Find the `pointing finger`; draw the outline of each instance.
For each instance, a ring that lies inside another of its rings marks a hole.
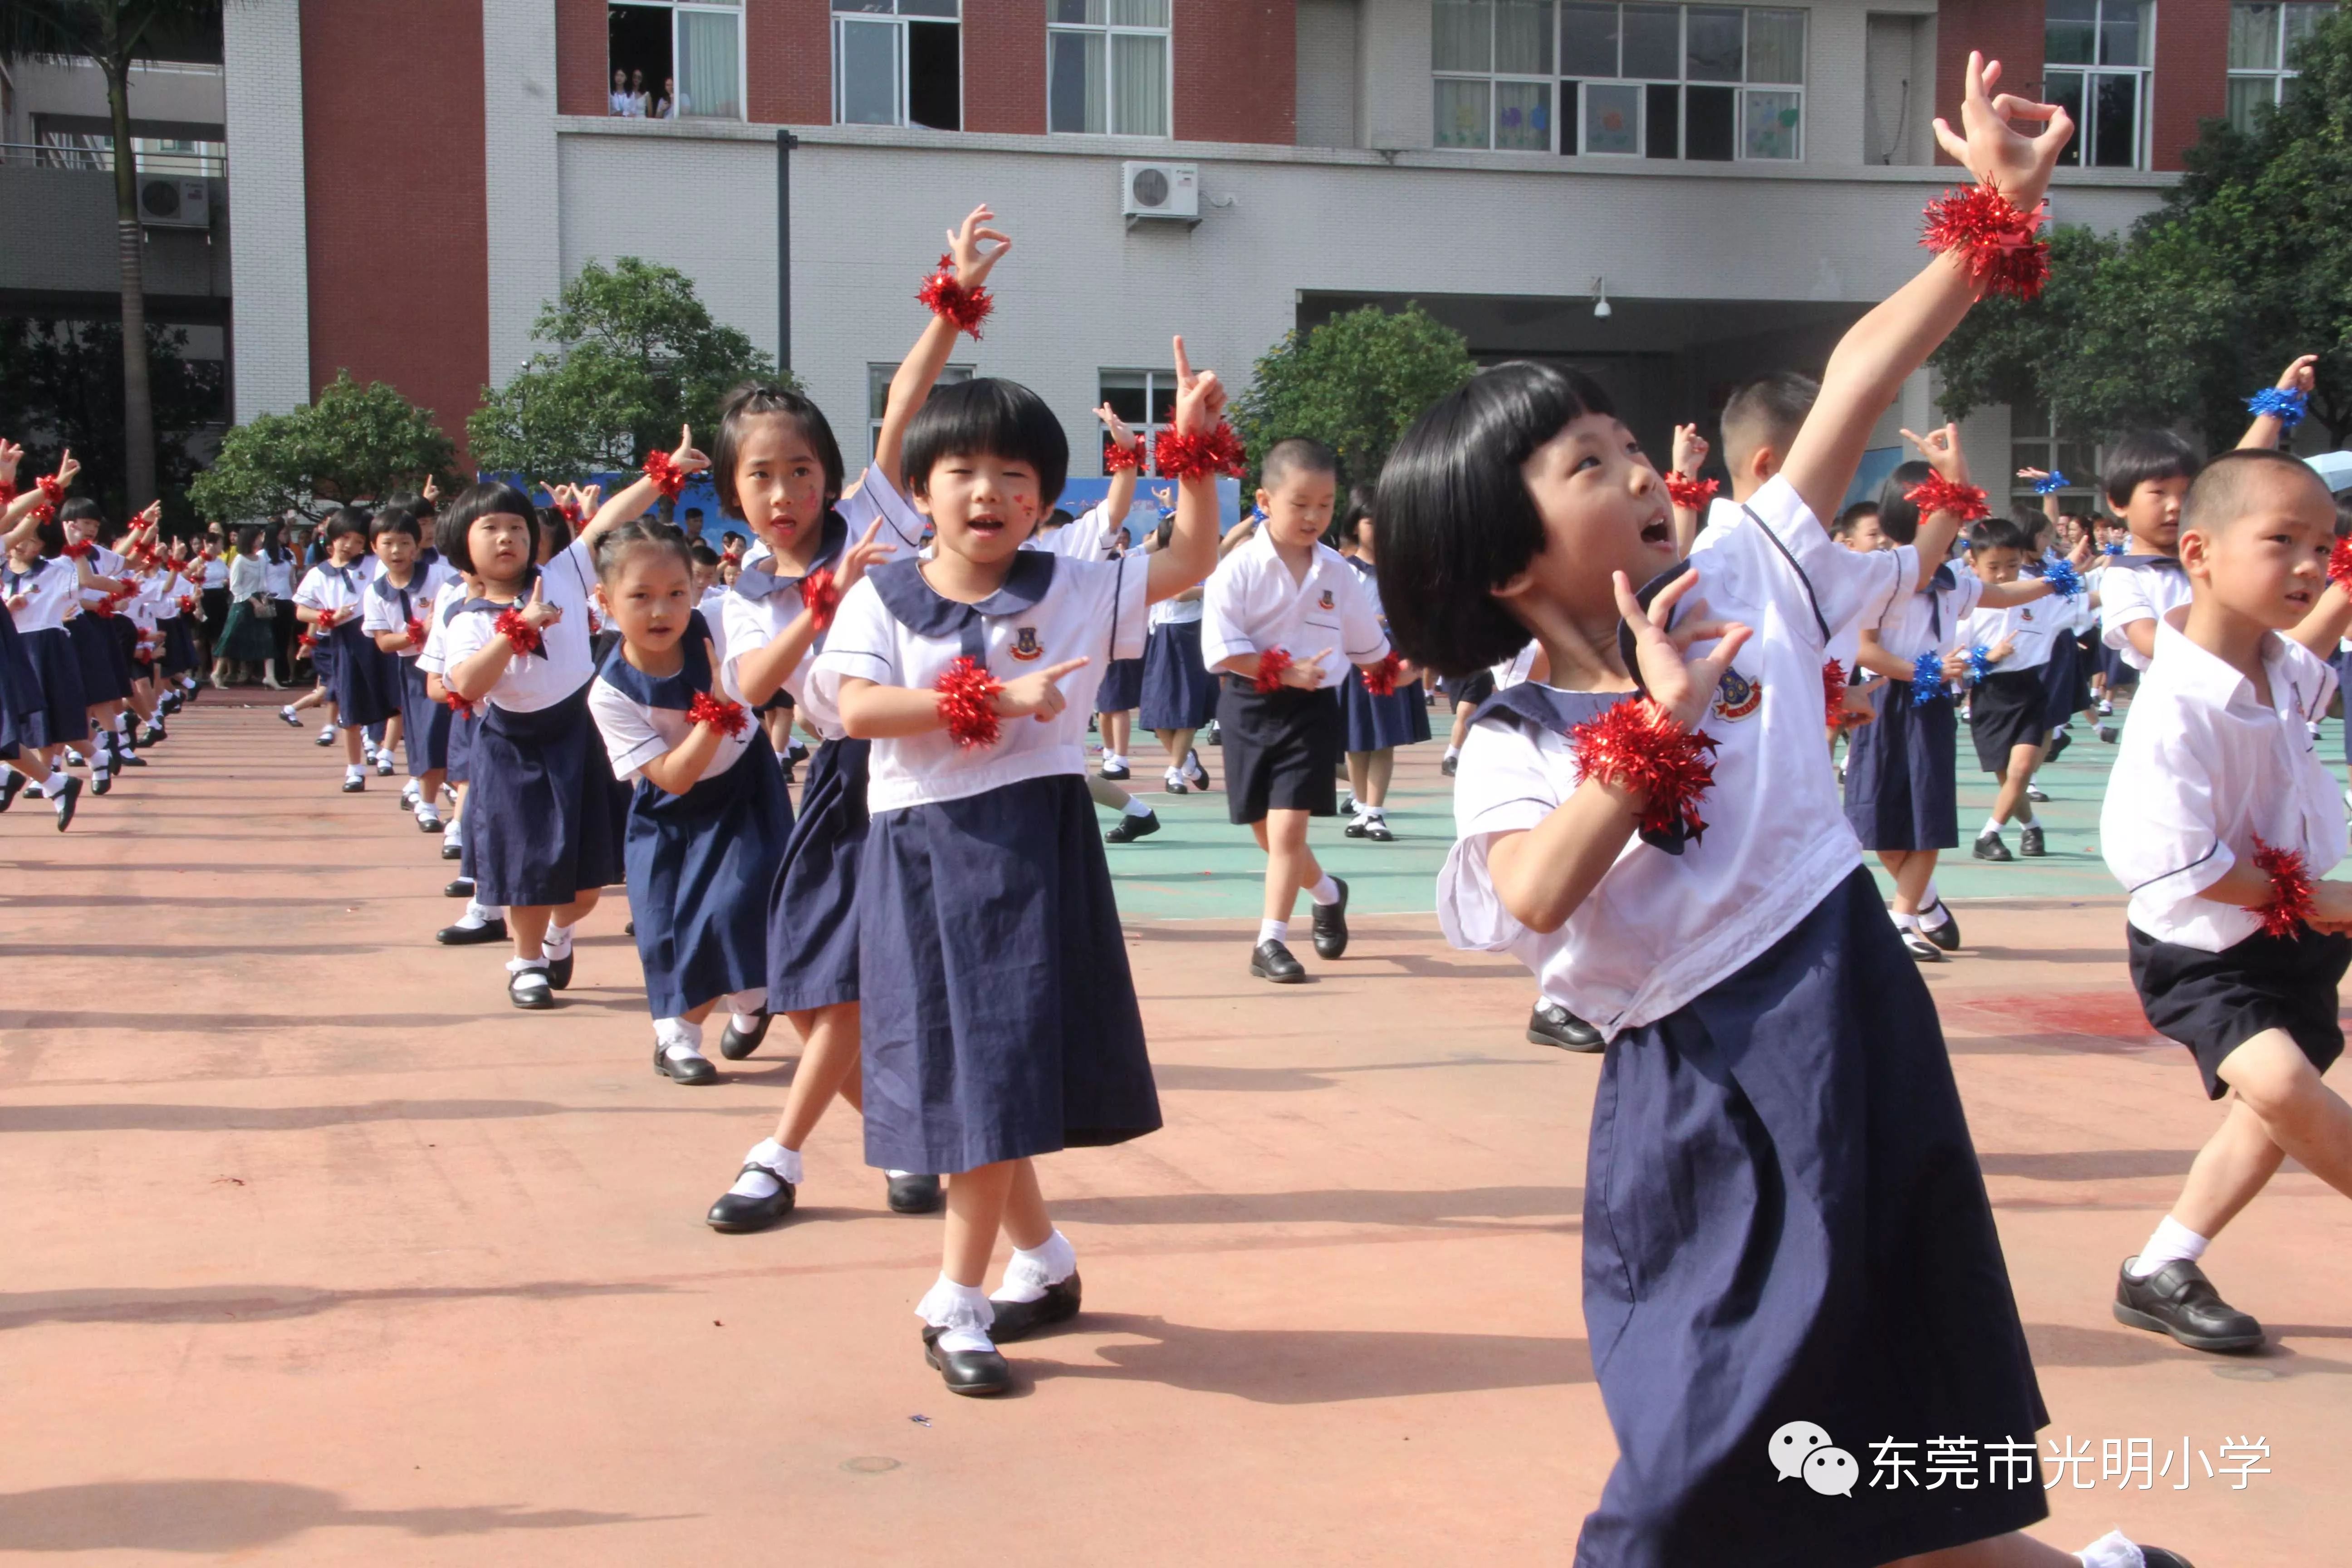
[[[1178,333],[1173,340],[1173,349],[1175,371],[1180,385],[1189,384],[1193,376],[1182,335]]]
[[[1089,658],[1081,657],[1076,659],[1050,667],[1041,673],[1049,685],[1089,663]]]

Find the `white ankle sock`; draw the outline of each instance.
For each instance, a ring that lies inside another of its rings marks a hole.
[[[1890,916],[1893,922],[1899,931],[1915,931],[1920,929],[1920,921],[1917,914],[1890,910]]]
[[[1123,810],[1123,815],[1133,817],[1150,816],[1152,810],[1139,800],[1131,797]]]
[[[998,1289],[990,1295],[997,1302],[1029,1302],[1042,1298],[1049,1287],[1067,1279],[1076,1270],[1075,1250],[1065,1236],[1055,1228],[1036,1249],[1014,1248]]]
[[[68,775],[59,768],[53,771],[37,787],[45,797],[53,799],[63,792]]]
[[[1985,826],[1980,831],[1979,837],[1998,836],[2004,825],[2000,819],[1990,816]]]
[[[994,1348],[985,1331],[992,1324],[995,1311],[988,1295],[979,1287],[963,1285],[941,1274],[915,1309],[916,1314],[928,1325],[944,1330],[938,1342],[940,1350],[950,1352],[984,1352]]]
[[[1449,743],[1445,748],[1444,755],[1445,760],[1458,760],[1460,753],[1460,748]]]
[[[576,926],[562,926],[551,922],[544,938],[543,948],[550,960],[558,960],[571,956]]]
[[[774,1196],[785,1184],[798,1186],[803,1179],[802,1155],[799,1151],[786,1150],[772,1137],[752,1147],[745,1158],[745,1169],[728,1191],[732,1194],[764,1199]]]
[[[2111,1531],[2108,1534],[2093,1542],[2081,1552],[2074,1554],[2088,1568],[2146,1568],[2146,1558],[2140,1548],[2118,1531]]]
[[[2126,1268],[2133,1279],[2147,1279],[2172,1261],[2197,1262],[2210,1245],[2210,1239],[2188,1228],[2168,1215],[2156,1228],[2139,1254]]]
[[[1318,905],[1330,905],[1339,901],[1340,894],[1337,882],[1329,873],[1326,872],[1318,882],[1308,889],[1310,899]]]
[[[362,764],[353,763],[347,765],[346,773],[347,779],[360,779],[364,777],[364,768]]]
[[[1287,921],[1262,920],[1257,940],[1260,944],[1269,942],[1286,942],[1287,933]]]

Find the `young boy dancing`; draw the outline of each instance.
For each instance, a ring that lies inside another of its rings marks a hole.
[[[2192,1052],[2210,1099],[2231,1100],[2221,1127],[2199,1153],[2179,1200],[2137,1256],[2124,1260],[2113,1310],[2116,1320],[2210,1352],[2249,1351],[2263,1342],[2261,1324],[2222,1300],[2198,1263],[2213,1237],[2257,1194],[2287,1156],[2352,1196],[2352,1110],[2320,1077],[2343,1051],[2337,990],[2352,954],[2352,882],[2317,881],[2347,855],[2346,806],[2311,738],[2337,683],[2325,658],[2352,619],[2352,600],[2327,584],[2336,511],[2326,488],[2305,463],[2272,450],[2241,449],[2214,459],[2189,488],[2179,519],[2179,560],[2189,602],[2149,627],[2147,665],[2106,794],[2099,834],[2108,867],[2130,892],[2127,933],[2131,973],[2149,1021]]]

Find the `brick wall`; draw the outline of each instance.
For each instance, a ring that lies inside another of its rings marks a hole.
[[[2200,119],[2222,117],[2227,111],[2226,71],[2228,56],[2229,6],[2216,4],[2158,5],[2151,97],[2151,165],[2159,171],[2182,169],[2181,153],[2198,139]]]
[[[315,391],[346,367],[359,382],[384,381],[436,415],[444,427],[462,442],[464,416],[476,406],[488,355],[488,325],[484,74],[480,0],[304,0],[301,10],[311,379]],[[387,72],[395,71],[403,85],[397,95],[383,91]]]
[[[1174,0],[1172,17],[1174,55],[1173,134],[1180,139],[1282,144],[1296,143],[1296,67],[1297,25],[1294,0]]]
[[[2000,89],[2031,96],[2040,93],[2043,62],[2044,0],[1942,0],[1936,21],[1936,80],[1933,87],[1934,111],[1958,125],[1957,113],[1964,86],[1968,56],[1973,50],[2000,62],[2004,70]],[[1954,162],[1937,147],[1936,163],[1948,165]]]
[[[974,132],[1040,134],[1046,132],[1046,6],[1038,0],[963,0],[964,129]]]
[[[745,21],[746,71],[749,119],[756,123],[824,124],[832,122],[830,0],[748,0]]]
[[[557,48],[558,111],[573,115],[604,115],[609,110],[608,13],[607,0],[554,0]]]

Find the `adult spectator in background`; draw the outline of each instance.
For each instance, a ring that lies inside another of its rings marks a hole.
[[[228,560],[231,550],[226,528],[214,522],[203,542],[205,556],[199,574],[201,628],[205,659],[210,661],[221,642],[231,601]]]
[[[662,91],[654,110],[654,117],[657,119],[674,121],[691,108],[677,89],[674,78],[665,78]]]
[[[642,68],[631,70],[629,90],[634,103],[630,112],[633,117],[644,118],[650,117],[652,110],[651,99]]]
[[[262,530],[249,527],[240,534],[239,544],[227,562],[227,583],[224,591],[230,600],[220,639],[215,643],[211,679],[216,689],[225,688],[227,677],[241,674],[249,679],[253,668],[265,672],[267,686],[278,689],[277,637],[271,618],[278,613],[269,590],[268,559],[261,550]],[[251,667],[240,672],[238,666]]]
[[[635,96],[629,90],[627,75],[625,69],[615,68],[613,73],[612,90],[609,97],[608,114],[613,117],[632,117],[637,113]]]
[[[264,592],[274,606],[268,627],[273,647],[270,679],[265,683],[275,687],[281,677],[290,682],[292,676],[291,648],[295,629],[292,597],[297,577],[298,552],[288,545],[282,525],[271,528],[259,552],[265,576]],[[236,585],[231,583],[232,598],[236,597]]]

